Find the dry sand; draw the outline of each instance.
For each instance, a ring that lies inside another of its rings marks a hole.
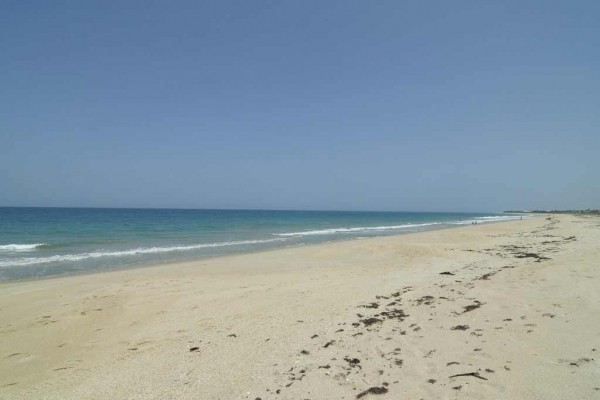
[[[399,399],[600,399],[600,218],[561,215],[551,218],[472,226],[400,236],[342,242],[176,264],[36,281],[0,284],[0,399]]]

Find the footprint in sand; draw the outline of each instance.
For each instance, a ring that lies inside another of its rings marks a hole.
[[[53,369],[53,371],[61,371],[74,368],[75,367],[66,366],[68,367],[61,367]]]
[[[21,363],[29,362],[35,358],[36,357],[32,355],[27,353],[14,353],[4,358],[10,360],[14,362]]]

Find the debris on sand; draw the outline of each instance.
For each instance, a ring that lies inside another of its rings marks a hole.
[[[375,302],[371,302],[371,303],[364,305],[358,306],[364,308],[375,309],[379,308],[379,304]]]
[[[434,299],[435,299],[433,296],[427,295],[416,300],[417,305],[421,305],[423,304],[427,305],[431,305]]]
[[[387,388],[383,386],[379,387],[372,387],[360,393],[356,396],[357,400],[369,394],[378,394],[376,395],[384,394],[388,392]]]
[[[358,367],[362,369],[359,364],[360,364],[360,360],[357,358],[353,358],[351,359],[347,357],[345,357],[344,360],[348,362],[351,368],[352,367]]]
[[[593,361],[593,359],[585,357],[583,358],[581,358],[574,362],[571,362],[570,365],[573,366],[579,367],[581,365],[585,363],[589,363],[589,362]]]
[[[474,310],[480,307],[481,307],[482,303],[476,300],[475,304],[465,306],[465,307],[462,308],[464,309],[463,314]]]
[[[459,330],[464,331],[469,329],[469,325],[458,325],[453,327],[452,326],[451,330]]]
[[[487,273],[478,278],[480,280],[489,280],[489,278],[497,273],[498,272],[489,272],[491,273]]]
[[[478,379],[487,380],[487,378],[483,377],[477,372],[471,372],[469,373],[465,373],[453,375],[448,378],[450,378],[466,376],[470,376],[478,378]]]
[[[369,318],[367,318],[360,321],[366,326],[369,326],[377,323],[381,323],[382,321],[381,319],[373,317]]]
[[[397,319],[401,321],[403,321],[408,315],[404,313],[405,312],[401,309],[393,309],[389,311],[384,311],[376,315],[384,317],[388,319]]]
[[[540,262],[543,260],[550,260],[550,258],[548,257],[543,256],[536,253],[526,252],[517,252],[519,253],[514,253],[514,257],[517,258],[535,258],[536,262]]]

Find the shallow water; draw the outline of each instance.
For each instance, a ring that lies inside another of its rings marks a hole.
[[[380,212],[292,211],[230,210],[122,209],[50,208],[0,208],[0,280],[22,279],[91,271],[150,263],[191,259],[339,240],[399,234],[465,224],[490,222],[521,218],[513,215],[486,213]]]

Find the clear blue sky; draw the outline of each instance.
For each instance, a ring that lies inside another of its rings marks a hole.
[[[0,206],[74,206],[301,209],[493,211],[514,208],[600,208],[600,2],[596,1],[166,1],[0,1]]]

